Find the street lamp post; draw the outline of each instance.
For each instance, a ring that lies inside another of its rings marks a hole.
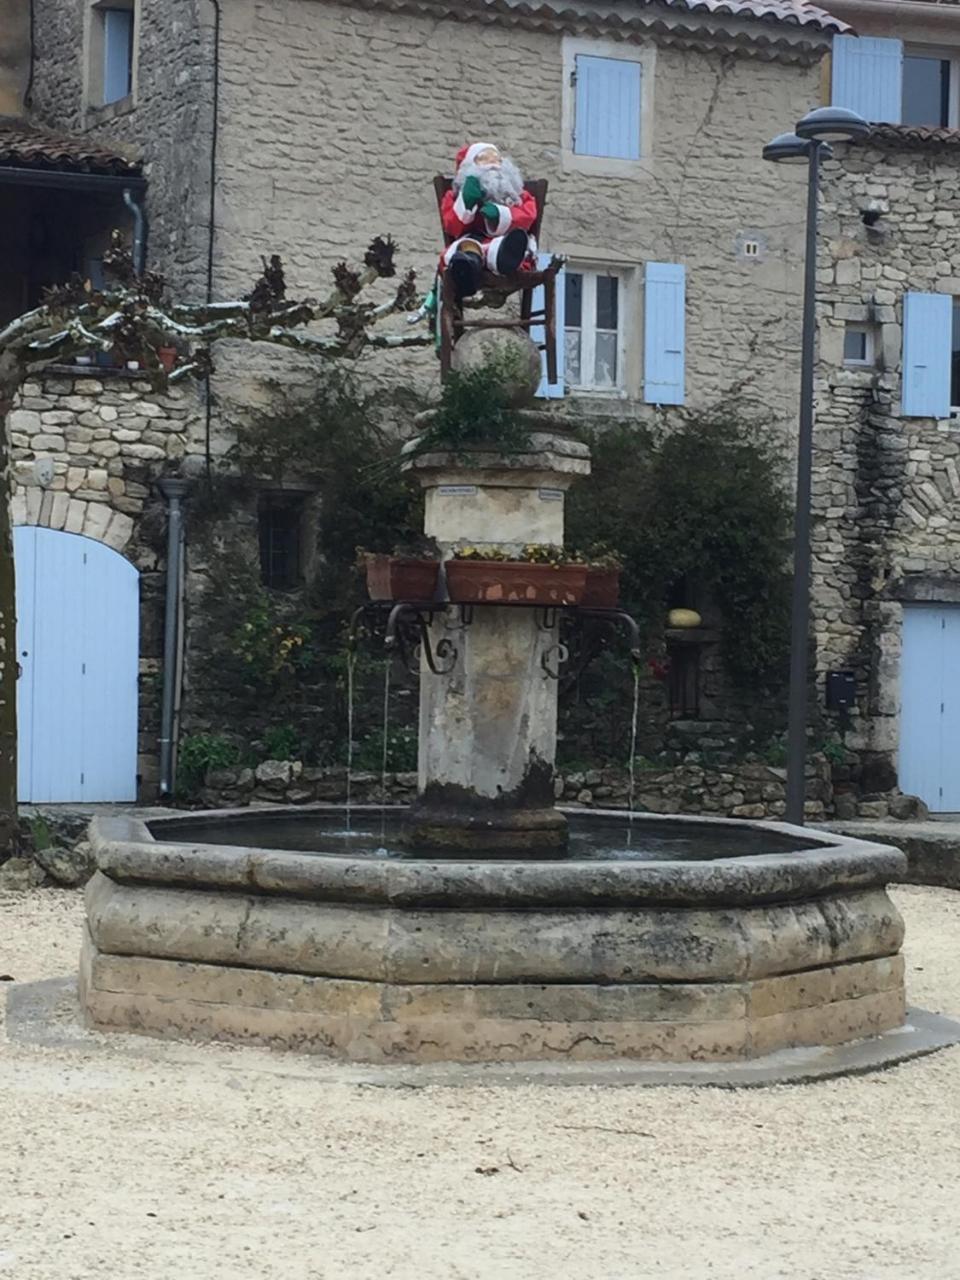
[[[812,111],[799,122],[794,133],[780,134],[763,148],[763,158],[773,162],[807,163],[808,169],[800,396],[794,533],[787,753],[786,821],[802,825],[804,820],[807,714],[808,651],[810,623],[811,542],[810,536],[816,318],[817,225],[820,163],[832,155],[830,141],[846,141],[864,137],[871,131],[868,122],[856,113],[831,106]]]

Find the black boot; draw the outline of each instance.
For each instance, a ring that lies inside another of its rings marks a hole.
[[[528,233],[522,229],[516,228],[505,234],[497,252],[495,270],[498,275],[511,275],[518,271],[527,253],[529,242]]]
[[[454,255],[449,264],[449,271],[452,277],[458,300],[462,300],[475,294],[479,291],[482,273],[482,260],[478,254],[459,252]]]

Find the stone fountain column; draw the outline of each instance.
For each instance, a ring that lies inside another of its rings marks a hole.
[[[469,625],[460,628],[457,608],[438,614],[429,629],[434,650],[444,637],[456,647],[457,659],[450,673],[436,676],[423,660],[421,667],[418,797],[411,811],[407,836],[412,845],[494,851],[501,849],[554,850],[566,842],[566,818],[553,807],[558,683],[545,675],[541,660],[558,641],[558,628],[544,629],[534,607],[476,606]],[[534,431],[528,452],[513,455],[473,452],[467,460],[450,453],[427,453],[407,463],[425,489],[425,532],[437,541],[446,560],[457,545],[499,545],[518,552],[527,543],[563,545],[565,492],[576,478],[590,473],[589,451],[583,443],[553,432]]]

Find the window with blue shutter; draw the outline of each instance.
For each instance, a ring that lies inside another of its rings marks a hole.
[[[900,39],[846,36],[835,36],[832,47],[832,105],[858,112],[870,122],[896,124],[902,121],[903,43]]]
[[[561,270],[556,277],[556,291],[557,384],[549,384],[547,377],[545,352],[541,351],[541,362],[542,376],[536,395],[542,398],[562,398],[565,392],[564,377],[565,372],[564,349],[565,303],[565,271]],[[535,312],[545,310],[544,286],[539,286],[533,291],[532,310]],[[532,325],[529,331],[531,337],[538,345],[545,343],[545,327],[541,325]],[[545,270],[553,258],[552,253],[538,253],[537,264],[539,270]]]
[[[575,61],[575,112],[573,148],[575,154],[631,160],[639,160],[641,155],[641,63],[606,57],[578,55]]]
[[[685,269],[683,264],[647,262],[645,269],[644,332],[644,398],[647,403],[667,405],[684,404],[685,364]]]
[[[101,10],[103,26],[103,100],[106,105],[129,96],[132,90],[133,44],[134,15],[131,9],[105,8]]]
[[[949,294],[909,292],[904,296],[903,319],[903,345],[901,407],[903,416],[945,419],[950,416],[952,347],[953,301]]]

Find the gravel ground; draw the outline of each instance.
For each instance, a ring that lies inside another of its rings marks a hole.
[[[153,1060],[149,1048],[36,1049],[0,1039],[0,1275],[26,1280],[245,1280],[256,1277],[284,1280],[475,1280],[631,1280],[649,1277],[788,1277],[792,1280],[944,1280],[960,1276],[960,1124],[960,1047],[871,1076],[766,1090],[547,1087],[399,1090],[319,1083],[293,1058],[215,1045],[186,1051],[181,1061]],[[80,894],[46,891],[0,897],[0,971],[23,983],[73,970],[83,909]],[[960,1018],[960,893],[906,887],[894,893],[907,922],[909,995],[913,1004]]]

